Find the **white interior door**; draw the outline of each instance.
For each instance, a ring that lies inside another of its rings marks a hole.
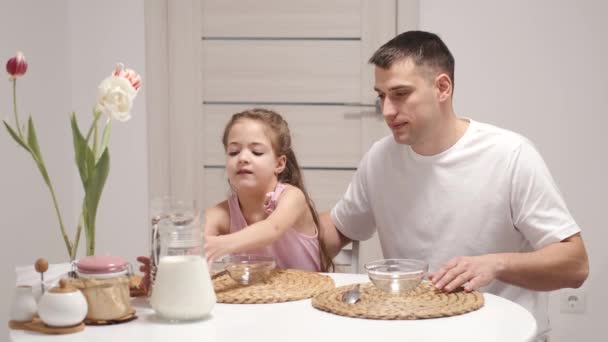
[[[223,167],[224,157],[221,136],[225,125],[232,114],[247,108],[264,107],[276,110],[286,118],[293,133],[295,152],[304,171],[306,186],[319,211],[329,211],[345,191],[360,159],[374,141],[388,133],[381,115],[374,112],[373,67],[366,62],[377,48],[395,35],[401,17],[417,19],[417,1],[377,0],[270,0],[256,1],[236,0],[166,1],[168,16],[169,76],[170,86],[185,90],[172,92],[168,111],[172,114],[169,149],[171,166],[169,186],[175,192],[190,192],[207,207],[225,199],[229,192]],[[359,265],[382,256],[376,236],[360,245]],[[172,111],[183,110],[183,103],[192,104],[198,98],[199,107],[185,114]],[[194,162],[197,175],[184,174],[183,167],[192,167]],[[189,190],[188,181],[201,189]],[[195,67],[187,69],[184,63],[196,63]]]

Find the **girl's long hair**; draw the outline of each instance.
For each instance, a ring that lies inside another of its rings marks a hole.
[[[300,189],[304,195],[316,226],[320,249],[321,269],[326,272],[334,270],[334,265],[321,238],[321,227],[319,217],[313,202],[308,194],[305,187],[301,170],[292,147],[292,141],[290,131],[287,122],[283,119],[281,115],[271,110],[260,108],[255,108],[234,114],[226,125],[222,139],[223,145],[226,150],[228,142],[228,135],[233,125],[238,121],[242,119],[248,119],[261,122],[267,127],[273,150],[277,156],[286,155],[286,164],[285,168],[277,177],[279,182],[290,184]]]

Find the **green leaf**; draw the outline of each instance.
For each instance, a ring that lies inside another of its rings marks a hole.
[[[32,118],[31,119],[31,115],[28,119],[28,123],[27,142],[30,151],[38,167],[45,182],[50,185],[50,179],[46,170],[37,139],[37,137]]]
[[[32,151],[32,153],[39,157],[41,157],[39,145],[37,140],[37,136],[35,130],[32,118],[31,119],[31,115],[28,119],[28,130],[27,139],[28,145]]]
[[[78,168],[80,177],[84,188],[86,189],[86,186],[89,176],[90,169],[88,168],[87,157],[88,150],[90,149],[78,126],[77,120],[75,115],[76,114],[72,113],[70,118],[73,138],[73,142],[75,155],[75,162]]]
[[[7,122],[3,120],[3,122],[7,130],[13,139],[21,146],[29,152],[30,152],[30,150],[26,145],[26,144],[11,127]]]
[[[85,189],[85,200],[87,212],[85,219],[87,221],[85,232],[89,241],[94,238],[95,231],[94,231],[97,209],[103,190],[106,181],[109,173],[109,153],[108,149],[105,149],[90,175]]]

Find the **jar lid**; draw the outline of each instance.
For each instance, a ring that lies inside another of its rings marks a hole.
[[[59,287],[52,287],[52,288],[48,290],[48,292],[53,293],[70,293],[78,291],[78,289],[70,284],[67,279],[61,279],[59,283]]]
[[[118,256],[100,255],[98,256],[88,256],[81,259],[76,263],[77,270],[79,273],[90,274],[100,274],[115,273],[122,272],[126,270],[128,266],[128,262],[123,258]]]

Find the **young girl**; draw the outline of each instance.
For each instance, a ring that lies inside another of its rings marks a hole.
[[[233,193],[228,199],[206,210],[205,237],[205,253],[209,262],[225,255],[243,253],[251,253],[269,255],[274,257],[279,267],[316,271],[326,271],[333,266],[319,238],[319,221],[317,213],[304,187],[301,171],[292,148],[290,131],[286,122],[280,115],[273,111],[264,109],[252,109],[233,115],[225,128],[222,141],[226,152],[226,160],[225,167],[229,183]]]

